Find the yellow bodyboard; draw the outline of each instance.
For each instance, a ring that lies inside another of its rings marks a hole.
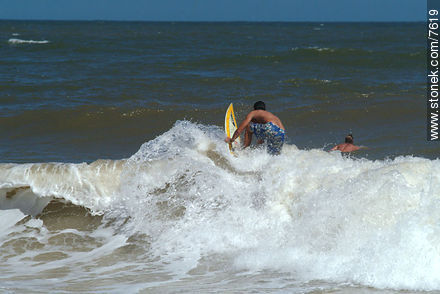
[[[226,136],[232,138],[233,135],[237,127],[236,121],[233,108],[233,104],[231,103],[228,108],[226,112],[225,119],[225,130]],[[238,137],[233,143],[229,143],[229,149],[232,154],[234,150],[240,146],[240,137]]]

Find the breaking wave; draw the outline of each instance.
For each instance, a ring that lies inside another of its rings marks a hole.
[[[47,40],[26,40],[14,38],[10,38],[8,41],[8,43],[13,44],[46,44],[51,42]]]
[[[224,261],[235,270],[289,272],[302,281],[321,280],[335,282],[360,284],[378,288],[421,290],[440,290],[440,248],[440,161],[409,156],[375,161],[346,157],[337,152],[328,152],[318,149],[300,150],[293,145],[286,145],[280,157],[272,157],[257,148],[238,151],[236,157],[228,153],[221,128],[179,121],[169,131],[142,145],[137,153],[125,160],[99,160],[89,164],[51,163],[29,164],[0,164],[0,206],[4,215],[17,208],[25,215],[38,215],[53,198],[85,207],[93,214],[100,214],[118,233],[129,237],[140,233],[148,236],[150,254],[175,271],[187,272],[199,268],[202,262],[215,257]],[[21,216],[18,212],[8,216],[17,221]]]

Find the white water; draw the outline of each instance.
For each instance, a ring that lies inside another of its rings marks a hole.
[[[46,44],[51,42],[47,40],[26,40],[14,38],[11,38],[7,41],[11,44]]]
[[[237,157],[231,156],[223,139],[223,132],[217,127],[199,125],[184,121],[178,122],[170,131],[143,145],[135,155],[125,161],[99,161],[92,164],[56,164],[0,165],[1,209],[19,208],[23,213],[36,215],[42,209],[40,201],[49,197],[60,198],[89,209],[94,213],[104,215],[103,226],[95,231],[100,241],[94,250],[80,255],[80,259],[97,259],[126,244],[128,236],[146,235],[137,245],[143,244],[148,252],[142,267],[150,266],[172,274],[172,278],[160,282],[144,279],[133,289],[143,289],[180,281],[182,289],[192,289],[191,282],[185,283],[186,278],[208,279],[212,274],[229,273],[225,278],[240,280],[243,272],[250,276],[270,273],[267,279],[274,289],[290,289],[278,279],[280,275],[297,285],[305,285],[311,281],[325,281],[326,285],[356,284],[378,288],[421,290],[440,290],[440,161],[407,156],[391,160],[371,161],[344,157],[338,152],[329,153],[321,150],[298,150],[295,146],[287,145],[280,156],[272,157],[258,149],[242,150]],[[78,253],[68,253],[69,256],[56,261],[56,267],[67,264],[78,258]],[[18,265],[21,258],[37,254],[28,252],[8,260],[11,269]],[[92,272],[103,272],[98,276],[110,278],[106,266],[95,265]],[[251,281],[244,287],[249,291],[262,287]],[[17,193],[8,199],[6,193],[20,187]],[[20,192],[26,201],[13,202]],[[55,268],[51,266],[39,264],[38,270]],[[43,236],[44,224],[35,224]],[[217,281],[219,289],[225,289],[222,281]],[[139,269],[139,263],[131,261],[134,268]],[[16,220],[21,219],[20,213],[15,210]],[[3,233],[3,245],[9,237]],[[113,271],[123,265],[112,265]],[[292,291],[302,292],[296,285]],[[21,224],[15,230],[24,230]]]

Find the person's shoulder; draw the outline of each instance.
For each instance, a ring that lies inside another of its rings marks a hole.
[[[251,117],[257,116],[261,116],[259,117],[267,115],[268,112],[264,110],[256,109],[258,110],[253,110],[248,113],[248,116],[253,116]]]
[[[254,116],[256,114],[256,110],[251,110],[253,111],[248,112],[247,116]]]
[[[266,110],[254,110],[257,112],[255,113],[263,117],[271,117],[275,116],[274,114]]]
[[[347,143],[346,143],[343,149],[343,152],[351,152],[356,151],[360,149],[359,146],[353,145],[355,144]]]
[[[352,145],[353,150],[355,151],[361,149],[361,147],[360,146]]]

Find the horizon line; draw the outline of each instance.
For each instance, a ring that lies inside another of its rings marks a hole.
[[[82,22],[139,22],[162,23],[424,23],[428,20],[362,20],[328,20],[324,21],[316,20],[124,20],[102,19],[35,19],[4,19],[0,18],[0,21],[43,21],[66,22],[75,22],[73,21]]]

